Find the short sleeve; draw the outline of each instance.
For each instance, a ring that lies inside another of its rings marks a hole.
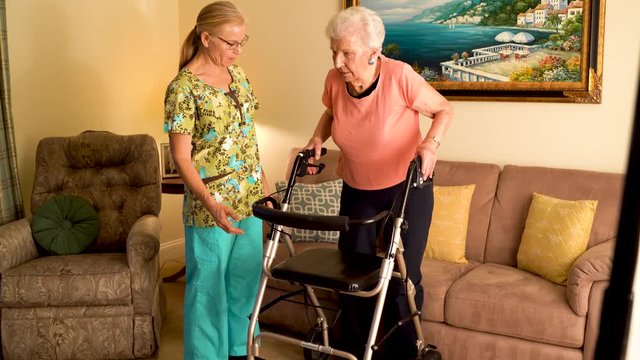
[[[196,103],[190,87],[174,80],[168,87],[165,96],[164,132],[169,133],[192,134],[194,130],[195,120],[197,115],[196,110]]]
[[[428,100],[429,92],[427,87],[429,86],[425,79],[423,78],[407,64],[403,64],[401,80],[402,84],[402,91],[407,105],[416,111],[417,105]]]

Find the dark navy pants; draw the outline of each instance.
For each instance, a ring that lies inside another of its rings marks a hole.
[[[410,189],[405,212],[405,219],[408,223],[408,227],[402,234],[405,261],[408,274],[416,289],[416,309],[421,310],[423,302],[423,289],[421,283],[422,276],[420,268],[425,248],[433,210],[433,184],[431,180],[423,189]],[[336,333],[338,338],[337,345],[362,359],[374,311],[376,297],[362,298],[343,294],[340,298],[340,305],[342,312]],[[385,210],[396,209],[401,205],[404,182],[388,188],[379,190],[358,190],[344,183],[341,196],[340,215],[347,216],[352,219],[361,219],[373,216]],[[380,223],[368,225],[350,226],[349,232],[341,232],[339,240],[339,249],[344,252],[356,252],[368,254],[376,254],[376,240],[382,233],[384,246],[390,241],[393,224],[393,218],[385,224]],[[415,349],[416,333],[412,322],[408,321],[389,338],[385,341],[379,351],[374,352],[374,359],[405,359],[416,358]],[[377,340],[401,319],[409,315],[406,297],[405,285],[398,278],[391,278]]]

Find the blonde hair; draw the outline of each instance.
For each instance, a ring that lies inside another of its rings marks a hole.
[[[182,69],[196,54],[198,49],[202,44],[200,40],[200,33],[205,32],[213,35],[221,26],[229,24],[245,24],[245,18],[236,6],[232,3],[228,1],[217,1],[207,5],[200,10],[196,20],[196,24],[186,37],[182,45],[179,63],[179,69]]]
[[[367,8],[360,6],[352,6],[341,11],[333,16],[330,20],[326,28],[326,35],[331,39],[339,39],[354,33],[353,28],[359,30],[356,36],[360,36],[363,43],[373,49],[382,49],[385,36],[385,30],[383,22],[379,15],[375,12]]]

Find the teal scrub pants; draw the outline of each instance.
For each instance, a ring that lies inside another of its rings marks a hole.
[[[261,276],[263,251],[262,244],[262,221],[253,216],[233,223],[245,232],[241,235],[231,235],[216,227],[197,227],[185,226],[186,287],[184,298],[184,359],[228,360],[229,356],[239,356],[246,355],[247,334],[249,325],[249,318],[256,298]]]

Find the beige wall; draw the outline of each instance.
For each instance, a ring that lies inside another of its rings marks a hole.
[[[157,142],[164,141],[161,122],[163,111],[162,102],[165,87],[177,68],[176,50],[178,43],[178,0],[129,0],[123,1],[101,0],[7,0],[8,39],[10,60],[12,101],[18,158],[23,194],[28,208],[34,173],[35,150],[38,140],[46,136],[64,136],[75,135],[85,130],[106,130],[123,134],[148,133],[155,137]],[[181,227],[172,226],[175,216],[166,216],[163,210],[163,219],[166,224],[163,233],[170,238],[181,237]],[[165,195],[164,205],[175,203],[179,204],[179,200]]]
[[[33,181],[35,146],[41,137],[74,135],[86,129],[107,130],[122,134],[149,133],[160,143],[167,140],[161,131],[162,103],[165,87],[175,74],[179,47],[188,30],[192,29],[197,11],[209,0],[7,0],[7,12],[13,110],[20,175],[27,206]],[[440,151],[442,159],[578,168],[616,172],[625,172],[638,72],[640,45],[640,24],[634,16],[640,12],[640,2],[608,0],[606,18],[603,100],[601,105],[538,103],[455,102],[456,119]],[[250,42],[240,62],[249,75],[262,102],[262,108],[258,114],[260,147],[265,168],[271,180],[282,178],[283,162],[290,147],[305,144],[323,110],[320,100],[323,78],[331,66],[330,53],[323,31],[327,18],[340,8],[342,1],[257,0],[236,0],[249,19]],[[163,243],[182,237],[179,196],[163,195]]]

